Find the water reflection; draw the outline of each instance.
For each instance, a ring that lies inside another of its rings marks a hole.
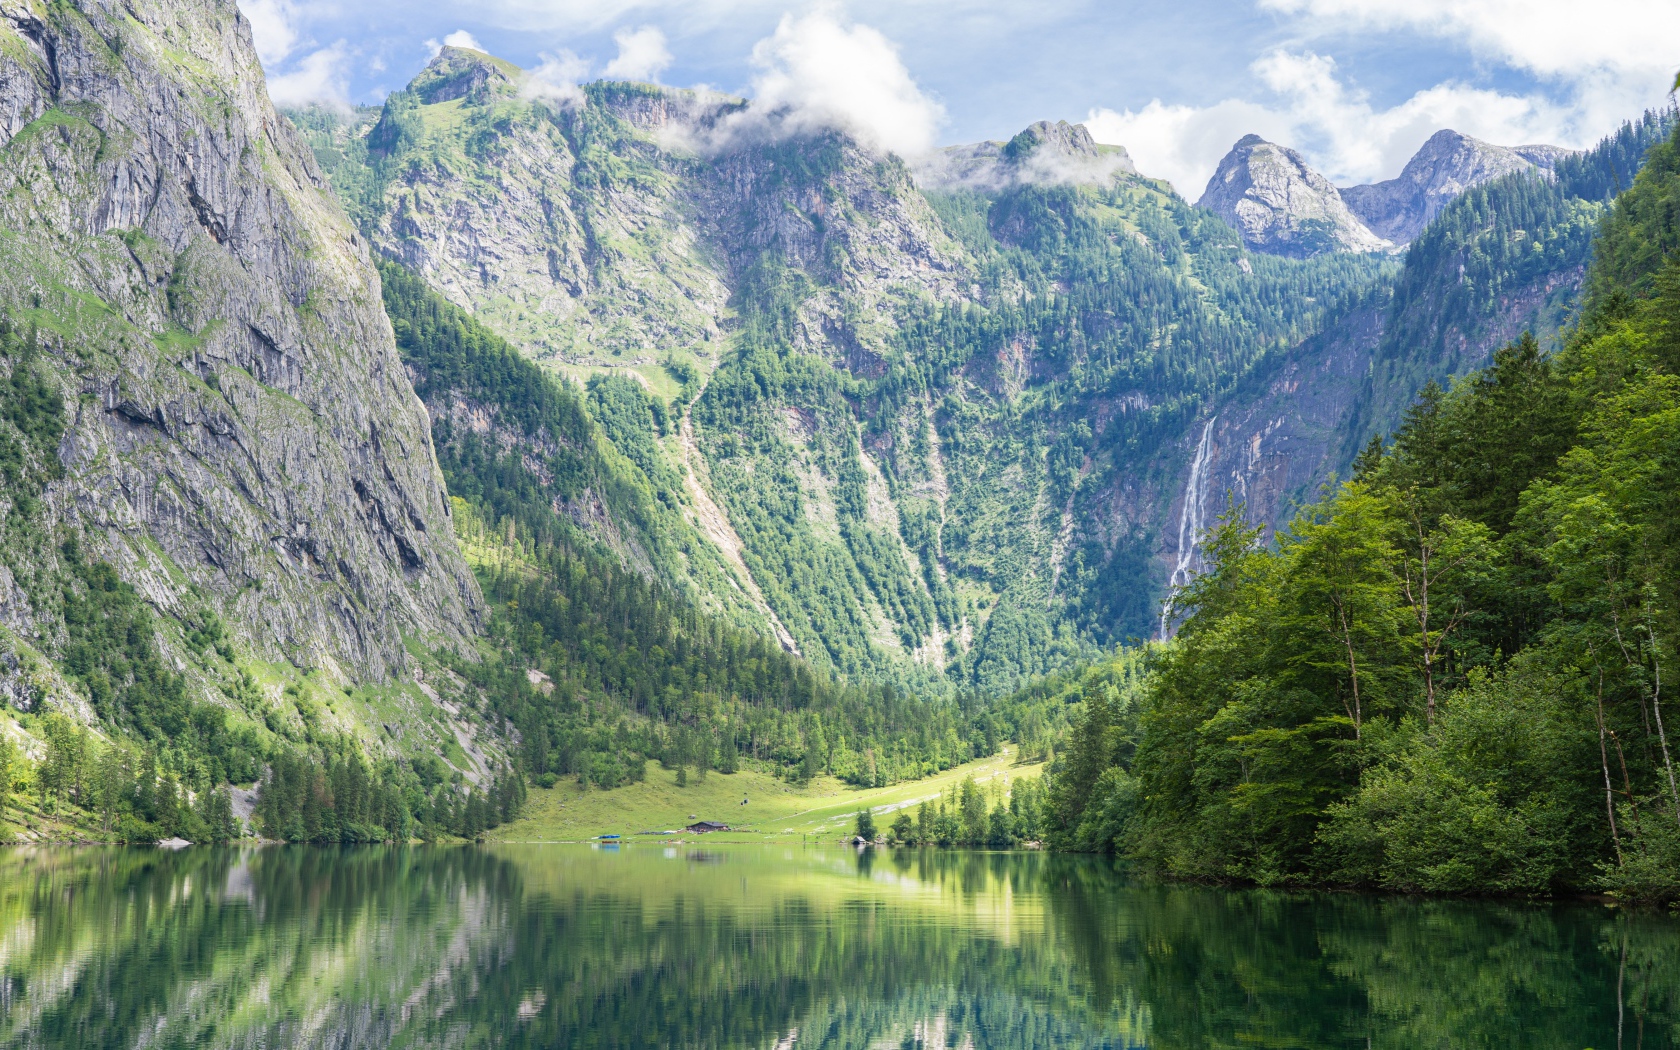
[[[1035,854],[627,847],[619,852],[535,845],[495,849],[11,850],[0,853],[0,1045],[24,1047],[995,1047],[1353,1047],[1490,1046],[1663,1048],[1680,1045],[1680,922],[1667,916],[1617,913],[1599,906],[1446,902],[1135,884],[1095,861]]]

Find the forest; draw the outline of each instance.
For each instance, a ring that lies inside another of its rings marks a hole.
[[[996,193],[926,191],[924,198],[973,259],[978,302],[911,302],[900,310],[878,368],[851,370],[799,347],[800,307],[820,285],[767,250],[741,281],[737,343],[692,409],[713,479],[771,603],[800,641],[849,675],[904,673],[873,646],[863,610],[877,602],[898,627],[903,648],[946,640],[945,678],[957,687],[1004,695],[1036,676],[1100,657],[1109,647],[1148,635],[1156,613],[1148,538],[1140,533],[1103,540],[1081,526],[1120,476],[1184,430],[1190,419],[1273,353],[1309,333],[1337,301],[1395,269],[1390,259],[1335,254],[1304,262],[1246,253],[1228,224],[1142,178],[1122,178],[1107,186],[1021,185]],[[832,480],[840,546],[823,543],[810,524],[800,478],[814,468]],[[900,538],[865,520],[866,454],[897,508]],[[1058,569],[1045,556],[1066,518],[1075,547]],[[785,430],[790,407],[803,422],[810,465]],[[959,648],[952,639],[965,621],[977,625],[971,645]],[[937,474],[950,493],[942,501],[926,496]]]
[[[1669,133],[1598,225],[1581,317],[1554,354],[1527,335],[1498,351],[1488,366],[1443,388],[1426,387],[1389,440],[1372,439],[1346,481],[1333,482],[1268,546],[1234,502],[1207,538],[1210,570],[1174,598],[1178,638],[1148,655],[1148,672],[1126,688],[1086,688],[1077,722],[1052,771],[1046,820],[1052,841],[1064,848],[1110,852],[1169,876],[1277,885],[1330,884],[1425,892],[1538,894],[1591,890],[1656,901],[1680,896],[1680,804],[1672,698],[1680,623],[1680,269],[1680,132]]]
[[[802,783],[823,772],[861,787],[920,777],[994,752],[1031,721],[1046,738],[1051,730],[1047,702],[1027,700],[990,705],[976,692],[925,694],[887,681],[841,680],[761,635],[701,609],[693,598],[650,578],[555,509],[578,488],[628,492],[616,506],[649,507],[658,494],[635,495],[640,479],[598,452],[602,424],[646,437],[659,425],[657,402],[628,382],[596,382],[586,392],[550,376],[466,313],[395,264],[381,263],[387,309],[422,398],[435,407],[461,398],[484,407],[511,438],[508,446],[452,424],[435,408],[434,440],[456,508],[457,527],[493,611],[486,654],[479,661],[451,660],[451,668],[487,696],[491,710],[519,732],[523,770],[545,787],[565,776],[586,787],[611,788],[640,778],[649,760],[683,771],[730,773],[747,764]]]
[[[1418,242],[1395,290],[1382,358],[1397,368],[1428,357],[1527,276],[1591,262],[1579,321],[1556,349],[1525,335],[1448,389],[1428,385],[1388,440],[1376,440],[1269,546],[1235,502],[1206,541],[1210,571],[1174,598],[1175,642],[1103,652],[1153,613],[1145,590],[1107,587],[1128,547],[1073,553],[1063,599],[1027,590],[1034,568],[987,520],[1007,511],[961,477],[1011,461],[1071,514],[1096,473],[1149,449],[1389,266],[1375,259],[1328,257],[1306,265],[1229,253],[1225,225],[1140,182],[928,196],[983,268],[989,305],[925,310],[903,324],[881,373],[861,378],[791,346],[808,277],[763,258],[744,280],[736,345],[704,390],[673,361],[684,394],[669,403],[622,375],[576,385],[551,375],[396,262],[379,260],[385,307],[416,391],[427,406],[461,541],[490,609],[478,651],[429,653],[517,749],[476,789],[437,759],[379,759],[312,723],[303,693],[289,690],[303,725],[247,724],[261,706],[216,614],[202,608],[181,627],[192,660],[222,676],[228,705],[195,700],[144,599],[72,534],[42,529],[37,499],[54,476],[66,409],[37,368],[34,333],[0,325],[10,375],[0,385],[0,461],[8,567],[21,586],[52,596],[63,618],[62,671],[87,697],[109,740],[56,713],[33,716],[45,751],[32,760],[1,746],[0,788],[26,787],[42,814],[69,813],[118,839],[219,841],[237,834],[232,785],[255,784],[253,825],[269,836],[318,843],[478,835],[518,815],[528,784],[608,790],[641,779],[649,762],[699,777],[753,767],[801,784],[826,774],[863,788],[919,778],[1018,743],[1022,758],[1052,760],[1042,790],[1021,781],[1007,798],[970,785],[877,829],[903,845],[1005,846],[1041,838],[1059,849],[1107,852],[1172,876],[1279,884],[1333,884],[1444,892],[1602,890],[1638,897],[1673,897],[1680,850],[1680,802],[1662,671],[1676,638],[1673,470],[1680,269],[1671,257],[1680,169],[1671,120],[1649,117],[1560,167],[1555,181],[1515,176],[1465,194]],[[776,644],[747,604],[723,605],[722,563],[707,560],[681,515],[681,477],[662,443],[694,422],[749,564],[802,651]],[[998,585],[980,639],[942,675],[879,664],[858,611],[878,604],[898,629],[903,650],[956,633],[979,609],[954,583],[966,574]],[[950,512],[900,497],[899,536],[869,519],[868,449],[877,452],[887,487],[910,487],[935,440],[955,469]],[[838,546],[815,543],[782,421],[789,406],[809,422],[808,449],[833,481]],[[1006,405],[977,380],[1006,348],[1025,341],[1052,367],[1031,400]],[[1136,387],[1153,393],[1151,408],[1080,429],[1102,399]],[[931,406],[927,433],[893,429],[916,402]],[[579,522],[598,509],[618,527],[610,544]],[[1458,257],[1466,264],[1447,301],[1433,298]],[[1650,156],[1628,193],[1619,179]],[[1406,327],[1435,309],[1435,327]]]

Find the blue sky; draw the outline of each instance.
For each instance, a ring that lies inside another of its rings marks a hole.
[[[1145,173],[1169,178],[1192,200],[1234,140],[1250,130],[1299,149],[1339,185],[1392,177],[1427,136],[1443,126],[1507,145],[1538,141],[1583,147],[1646,107],[1663,104],[1680,60],[1680,3],[1666,0],[1280,0],[1097,3],[1086,0],[856,0],[847,4],[728,0],[439,0],[425,5],[383,0],[242,0],[278,102],[376,102],[411,79],[442,41],[472,42],[560,87],[606,75],[712,89],[774,103],[908,155],[941,144],[1007,137],[1037,118],[1085,121],[1099,140],[1127,146]]]

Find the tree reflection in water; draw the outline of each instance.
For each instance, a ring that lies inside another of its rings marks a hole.
[[[23,1047],[951,1047],[1485,1046],[1658,1048],[1680,1045],[1680,923],[1668,915],[1619,912],[1589,903],[1531,904],[1365,897],[1138,883],[1096,860],[1035,854],[734,848],[691,852],[636,845],[617,853],[562,846],[508,848],[141,850],[12,849],[0,854],[0,1045]]]

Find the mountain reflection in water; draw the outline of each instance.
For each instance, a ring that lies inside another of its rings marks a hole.
[[[495,848],[142,850],[17,848],[0,852],[0,1045],[11,1047],[995,1047],[1361,1047],[1478,1046],[1663,1048],[1680,1045],[1680,920],[1583,903],[1527,904],[1381,898],[1136,883],[1091,859],[1042,855],[824,849],[508,846]]]

